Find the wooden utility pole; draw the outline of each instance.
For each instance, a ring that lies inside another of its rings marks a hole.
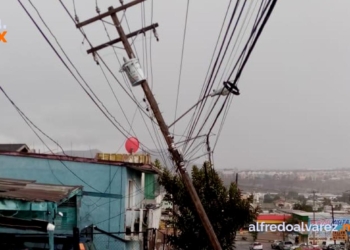
[[[169,128],[166,124],[156,101],[147,81],[145,79],[141,84],[143,91],[157,121],[161,131],[166,141],[168,147],[168,151],[170,152],[179,172],[181,175],[187,190],[194,204],[196,210],[201,220],[212,246],[214,250],[220,250],[222,249],[212,226],[192,182],[189,175],[186,170],[183,156],[175,146],[173,137],[170,133]],[[116,14],[119,11],[127,9],[127,8],[144,1],[145,0],[136,0],[129,3],[128,6],[124,5],[117,8],[109,7],[108,12],[105,13],[76,25],[77,29],[81,27],[101,19],[104,17],[111,16],[120,38],[123,44],[129,59],[135,58],[134,54],[128,39],[131,35],[126,35]],[[90,51],[95,51],[99,49],[97,47],[94,49],[90,49]],[[99,48],[104,47],[101,44]],[[148,28],[147,26],[144,30]]]

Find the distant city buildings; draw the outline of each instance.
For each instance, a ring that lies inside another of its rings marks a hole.
[[[303,170],[292,171],[288,171],[258,170],[260,171],[243,170],[239,171],[235,169],[230,170],[226,169],[222,170],[219,170],[222,176],[225,177],[234,176],[237,172],[239,175],[239,179],[246,179],[250,180],[259,179],[272,179],[301,180],[299,181],[306,180],[317,180],[321,181],[334,180],[345,180],[350,179],[350,170],[315,170],[311,171],[309,170],[301,171]]]

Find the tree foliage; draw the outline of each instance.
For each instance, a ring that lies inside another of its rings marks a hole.
[[[295,205],[294,203],[293,209],[297,210],[301,210],[307,212],[313,212],[313,210],[312,206],[308,205],[305,204],[307,203],[300,203],[302,204],[297,203]]]
[[[299,195],[298,194],[297,192],[293,191],[289,191],[287,195],[287,198],[292,199],[297,199]]]
[[[346,192],[342,194],[342,196],[336,198],[336,201],[345,202],[349,204],[350,204],[350,194],[347,192]]]
[[[323,205],[326,206],[328,205],[329,206],[333,205],[332,204],[330,199],[328,198],[324,198]]]
[[[192,166],[192,181],[204,208],[210,220],[223,249],[229,250],[234,249],[234,241],[237,231],[255,220],[257,215],[257,208],[252,208],[251,203],[253,199],[252,196],[247,199],[242,199],[242,195],[240,191],[234,183],[230,184],[229,188],[225,187],[217,172],[205,163],[201,169],[196,166]],[[169,238],[171,243],[176,249],[194,249],[203,250],[212,249],[207,235],[204,229],[190,197],[181,179],[178,175],[171,174],[168,170],[164,169],[162,174],[159,175],[159,182],[165,189],[167,193],[167,198],[178,208],[174,215],[173,222],[175,227],[178,231],[178,235]]]
[[[334,206],[334,210],[336,211],[340,211],[342,209],[342,205],[340,204],[338,204]]]
[[[264,198],[263,202],[266,203],[272,203],[280,199],[280,196],[278,195],[265,194],[264,197]]]

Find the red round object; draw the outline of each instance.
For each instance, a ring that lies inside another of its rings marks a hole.
[[[139,142],[137,138],[133,137],[129,138],[128,138],[125,144],[125,149],[126,149],[128,153],[136,153],[139,148]]]

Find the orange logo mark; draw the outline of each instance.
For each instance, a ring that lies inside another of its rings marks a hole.
[[[0,42],[7,43],[7,41],[5,37],[5,36],[7,33],[7,31],[2,31],[4,32],[0,33]]]

